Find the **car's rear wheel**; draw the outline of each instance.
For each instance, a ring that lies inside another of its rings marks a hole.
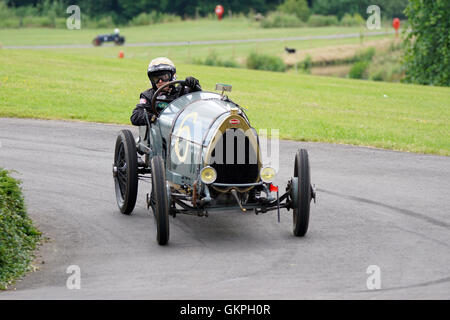
[[[157,230],[157,241],[159,245],[166,245],[169,240],[169,210],[170,210],[167,192],[164,162],[160,156],[155,156],[151,158],[152,186],[152,191],[150,199],[152,209],[155,217]]]
[[[295,236],[303,237],[307,233],[309,222],[311,196],[310,170],[307,150],[304,149],[300,149],[295,156],[294,173],[293,185],[291,190],[296,193],[291,196],[292,200],[296,202],[293,206],[293,232]]]
[[[137,154],[136,145],[132,133],[128,130],[121,130],[116,140],[113,170],[113,174],[115,185],[116,200],[120,211],[124,214],[130,214],[134,209],[136,202],[138,186],[138,175]]]

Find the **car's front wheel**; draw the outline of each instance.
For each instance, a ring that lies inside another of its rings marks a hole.
[[[113,169],[113,173],[115,188],[116,200],[120,211],[124,214],[130,214],[134,209],[136,202],[138,187],[138,175],[137,154],[136,145],[132,133],[128,130],[121,130],[116,140]]]
[[[151,158],[152,186],[152,191],[150,199],[150,205],[152,208],[156,221],[157,241],[159,245],[166,245],[169,240],[169,210],[170,210],[167,192],[164,162],[160,156],[155,156]]]
[[[123,45],[125,40],[123,39],[125,38],[120,37],[116,37],[114,40],[115,45]]]
[[[294,175],[291,197],[295,203],[293,205],[293,232],[295,236],[303,237],[307,232],[309,223],[310,205],[312,193],[311,194],[310,171],[309,162],[307,150],[303,149],[300,149],[295,156]]]

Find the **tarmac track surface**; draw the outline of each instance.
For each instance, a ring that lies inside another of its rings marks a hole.
[[[450,159],[446,157],[389,151],[363,147],[287,141],[280,141],[280,171],[277,180],[282,191],[293,172],[294,154],[299,147],[308,149],[310,159],[312,180],[318,189],[318,202],[312,205],[309,231],[304,239],[292,236],[292,211],[281,210],[281,223],[277,222],[276,212],[259,215],[236,212],[214,212],[207,218],[180,215],[170,219],[170,244],[164,247],[157,245],[154,218],[146,211],[145,196],[151,187],[141,181],[137,205],[132,216],[121,215],[116,206],[111,169],[115,139],[119,130],[127,128],[136,133],[136,127],[72,122],[14,119],[0,119],[0,166],[18,171],[13,175],[22,180],[29,213],[39,227],[50,240],[43,244],[34,263],[38,268],[16,284],[16,289],[0,293],[0,299],[283,299],[339,299],[343,298],[370,299],[450,299],[450,197]],[[81,272],[81,290],[69,290],[66,286],[69,265],[79,265]],[[376,265],[380,268],[381,290],[369,290],[367,267]]]
[[[127,47],[149,47],[172,46],[201,45],[232,44],[247,43],[262,42],[285,41],[303,41],[323,39],[335,39],[356,38],[361,37],[361,33],[350,33],[348,34],[320,35],[314,36],[281,37],[277,38],[267,38],[245,39],[204,40],[192,41],[179,41],[161,42],[127,43],[122,46]],[[14,45],[10,46],[4,46],[3,49],[59,49],[82,48],[90,48],[94,46],[91,44],[74,44],[70,45],[26,45],[18,46]],[[381,31],[379,32],[375,32],[365,33],[364,36],[367,37],[392,34],[396,32],[391,31],[387,32]],[[115,46],[114,44],[106,43],[101,46]]]

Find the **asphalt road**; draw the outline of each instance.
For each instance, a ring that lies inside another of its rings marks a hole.
[[[187,41],[154,42],[132,43],[125,43],[123,47],[149,47],[172,46],[203,45],[230,44],[262,42],[285,41],[303,41],[323,39],[335,39],[358,38],[362,35],[359,33],[350,33],[348,34],[320,35],[312,36],[283,37],[271,38],[240,39],[229,39],[209,40]],[[72,44],[70,45],[46,45],[4,46],[3,49],[59,49],[82,48],[90,48],[94,46],[91,44]],[[367,32],[363,35],[366,37],[394,34],[394,31],[379,31],[375,32]],[[105,43],[101,46],[115,46],[113,43]]]
[[[312,206],[309,232],[304,239],[292,236],[292,212],[282,210],[281,223],[277,222],[276,212],[257,216],[252,213],[228,212],[212,213],[206,218],[179,215],[176,219],[171,219],[170,244],[164,248],[157,245],[154,220],[145,207],[145,195],[150,186],[140,183],[140,193],[134,215],[123,216],[116,207],[111,169],[116,134],[123,126],[73,122],[9,119],[0,119],[0,166],[19,171],[14,175],[22,180],[29,213],[39,227],[50,240],[44,243],[34,264],[38,269],[16,284],[16,289],[0,293],[0,299],[90,299],[94,298],[143,299],[338,299],[342,298],[371,299],[450,299],[450,197],[450,157],[405,153],[342,145],[281,141],[280,172],[278,181],[282,188],[293,173],[294,154],[299,147],[307,148],[310,156],[312,180],[318,188],[318,203]],[[67,267],[78,264],[81,271],[81,289],[67,290]],[[369,290],[367,268],[372,265],[379,266],[381,289]]]

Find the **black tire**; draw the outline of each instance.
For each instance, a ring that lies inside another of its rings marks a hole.
[[[114,160],[113,170],[113,174],[115,185],[116,200],[120,211],[124,214],[131,214],[135,206],[136,202],[138,187],[138,174],[137,155],[136,144],[132,133],[128,130],[121,130],[116,140]]]
[[[166,186],[165,169],[163,159],[159,156],[154,156],[151,160],[152,184],[151,206],[155,217],[157,229],[157,241],[159,245],[166,245],[169,240],[169,209],[170,211]]]
[[[120,37],[115,37],[114,40],[115,45],[123,45],[125,41],[125,38],[123,37],[118,36]]]
[[[297,153],[295,158],[294,171],[294,177],[298,178],[297,198],[298,202],[295,206],[293,210],[293,232],[295,236],[302,237],[307,233],[309,222],[311,194],[310,172],[308,154],[306,149],[300,149]]]

